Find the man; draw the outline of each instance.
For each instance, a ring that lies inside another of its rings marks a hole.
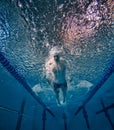
[[[48,84],[49,82],[52,86],[56,96],[57,102],[58,104],[62,104],[60,102],[60,89],[62,90],[63,96],[63,103],[65,103],[66,99],[67,84],[66,79],[66,64],[65,60],[61,57],[61,52],[59,50],[51,48],[53,49],[50,52],[50,58],[46,61],[45,66],[46,79],[48,80]]]

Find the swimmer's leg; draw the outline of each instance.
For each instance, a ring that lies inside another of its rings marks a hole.
[[[54,85],[54,90],[57,101],[58,104],[60,105],[59,93],[59,89],[55,83]]]
[[[65,103],[66,99],[67,86],[67,83],[66,83],[62,86],[63,98],[63,103]]]
[[[59,89],[57,89],[55,93],[56,95],[57,103],[60,105],[59,93]]]

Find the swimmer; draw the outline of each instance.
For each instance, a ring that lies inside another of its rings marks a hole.
[[[61,55],[60,51],[59,51],[52,49],[50,52],[50,58],[46,61],[45,66],[46,74],[46,78],[49,84],[51,84],[55,93],[57,101],[57,102],[60,106],[61,102],[60,104],[60,95],[59,97],[60,90],[61,88],[63,95],[63,103],[65,103],[66,99],[67,86],[66,77],[66,62],[61,56]]]

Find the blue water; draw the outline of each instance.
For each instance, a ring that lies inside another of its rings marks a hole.
[[[113,0],[111,4],[110,1],[105,2],[89,1],[62,0],[62,1],[57,0],[53,1],[49,0],[48,1],[36,0],[19,0],[15,1],[11,0],[1,0],[0,5],[0,54],[3,54],[8,63],[15,69],[19,76],[24,77],[24,80],[30,89],[25,89],[25,85],[23,85],[23,81],[16,80],[15,74],[13,75],[7,71],[7,65],[4,67],[5,62],[0,61],[0,130],[54,130],[85,130],[89,127],[93,130],[101,129],[102,130],[114,130],[114,94],[113,90],[114,82],[114,76],[113,71],[114,65],[111,66],[114,56],[114,31],[112,11]],[[43,68],[50,49],[55,46],[57,46],[63,49],[63,57],[68,61],[67,74],[67,78],[68,88],[66,104],[59,106],[57,105],[55,96],[53,90],[43,76]],[[112,105],[111,109],[106,109],[108,117],[104,111],[99,114],[95,113],[103,108],[102,99],[106,107]],[[43,105],[40,104],[34,95],[43,102]],[[79,107],[82,106],[84,107],[75,115]],[[95,89],[98,84],[98,91]],[[104,77],[108,77],[105,82]],[[36,86],[36,90],[32,89]],[[30,93],[34,90],[33,94]]]

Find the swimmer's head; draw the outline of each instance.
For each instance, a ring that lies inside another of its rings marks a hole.
[[[55,47],[51,48],[50,52],[49,53],[50,56],[58,55],[61,56],[62,54],[62,49],[57,47],[56,45]]]
[[[59,48],[55,46],[56,47],[51,48],[51,51],[50,49],[49,55],[54,58],[55,61],[59,61],[60,57],[62,54],[62,49]]]

